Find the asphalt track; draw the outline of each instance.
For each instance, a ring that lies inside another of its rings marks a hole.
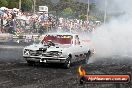
[[[34,66],[28,66],[25,60],[23,59],[22,54],[22,50],[25,45],[23,43],[22,45],[16,44],[0,44],[0,88],[132,88],[132,84],[131,82],[127,84],[87,84],[81,85],[79,82],[80,77],[78,74],[78,66],[82,65],[82,67],[86,70],[87,74],[131,74],[132,72],[132,58],[127,56],[123,57],[118,56],[114,57],[110,57],[106,59],[104,58],[100,60],[96,61],[92,63],[87,64],[83,64],[82,62],[71,65],[73,66],[69,69],[63,69],[63,67],[61,65],[57,64],[48,65],[38,64]],[[113,58],[122,58],[121,60],[119,59],[113,60]]]

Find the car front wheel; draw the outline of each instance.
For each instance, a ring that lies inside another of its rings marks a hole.
[[[68,57],[65,62],[64,64],[64,68],[69,69],[71,66],[71,59],[72,58]]]
[[[32,66],[36,63],[32,61],[31,61],[27,61],[27,62],[29,66]]]

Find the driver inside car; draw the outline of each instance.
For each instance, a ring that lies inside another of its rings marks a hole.
[[[51,41],[53,40],[48,40],[47,43],[49,46],[55,46],[55,44]]]

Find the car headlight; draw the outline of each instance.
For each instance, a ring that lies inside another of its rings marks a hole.
[[[58,52],[59,57],[61,54],[62,56],[62,52]]]
[[[58,56],[61,57],[63,57],[62,52],[58,52]]]
[[[29,55],[30,54],[29,50],[26,50],[25,48],[24,53],[25,55]]]

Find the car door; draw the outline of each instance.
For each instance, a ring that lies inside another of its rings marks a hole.
[[[83,60],[84,54],[83,50],[83,46],[81,45],[80,44],[79,38],[77,34],[75,37],[75,43],[76,51],[75,58],[76,56],[76,61]]]

